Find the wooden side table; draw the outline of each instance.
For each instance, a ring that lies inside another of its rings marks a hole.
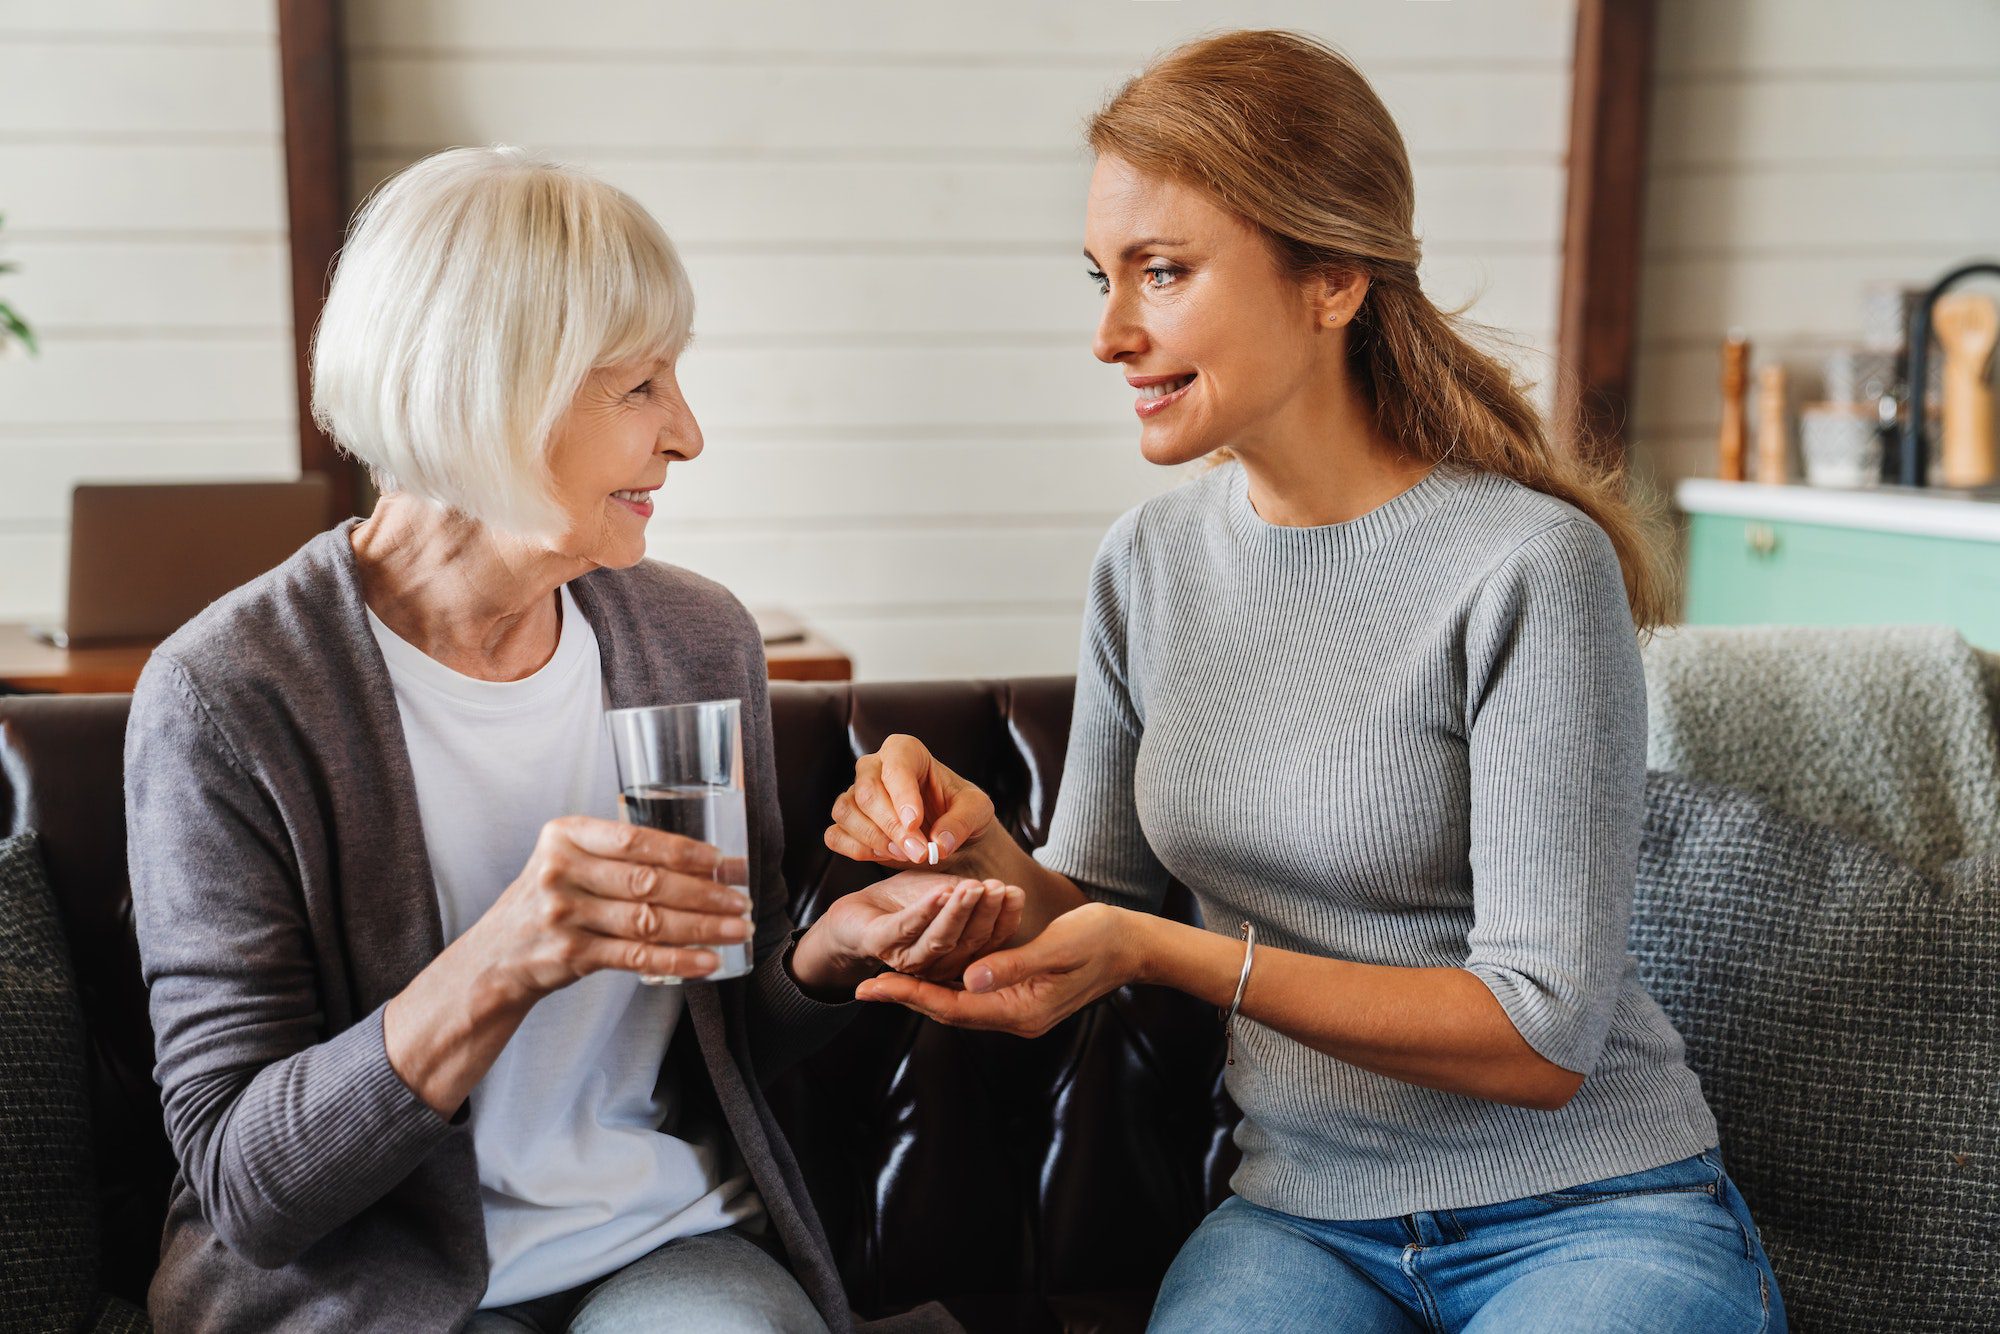
[[[0,623],[0,687],[27,693],[124,693],[132,690],[154,645],[150,643],[60,650],[33,637],[23,624]],[[811,629],[802,627],[801,638],[766,646],[770,679],[844,681],[852,677],[852,662],[846,652]]]

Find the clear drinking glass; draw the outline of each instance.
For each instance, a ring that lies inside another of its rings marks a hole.
[[[626,821],[713,844],[722,855],[713,878],[748,893],[747,838],[740,700],[730,699],[668,706],[611,710],[606,713],[618,774],[621,814]],[[751,942],[740,943],[702,945],[718,954],[719,967],[702,980],[721,980],[751,972]],[[680,977],[641,975],[641,981],[651,985],[680,984]]]

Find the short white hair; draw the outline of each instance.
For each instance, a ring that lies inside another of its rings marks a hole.
[[[660,226],[630,195],[586,173],[509,146],[451,149],[418,161],[382,184],[358,211],[341,254],[314,339],[312,414],[334,442],[368,467],[380,490],[414,493],[488,524],[519,533],[551,531],[558,522],[547,459],[554,429],[593,369],[643,358],[673,358],[688,339],[693,315],[692,289],[673,246]]]

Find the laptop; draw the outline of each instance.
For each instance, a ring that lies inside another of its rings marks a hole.
[[[35,636],[63,648],[162,640],[223,594],[282,563],[309,539],[329,526],[329,490],[326,476],[313,472],[294,482],[79,485],[73,489],[66,615],[61,627],[30,627]]]

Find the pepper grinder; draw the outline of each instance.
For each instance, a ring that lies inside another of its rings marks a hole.
[[[1744,481],[1747,372],[1750,348],[1747,338],[1740,330],[1731,330],[1722,347],[1721,369],[1722,415],[1718,446],[1718,478],[1727,481]]]
[[[1789,483],[1789,441],[1787,409],[1787,371],[1783,364],[1771,364],[1760,369],[1758,376],[1758,388],[1755,481],[1768,485],[1783,485]]]
[[[1987,372],[2000,330],[2000,313],[1991,299],[1975,293],[1959,293],[1940,298],[1933,307],[1932,323],[1944,352],[1941,470],[1943,486],[1964,488],[1979,487],[1993,483],[1996,471],[1994,436],[1994,398]]]

